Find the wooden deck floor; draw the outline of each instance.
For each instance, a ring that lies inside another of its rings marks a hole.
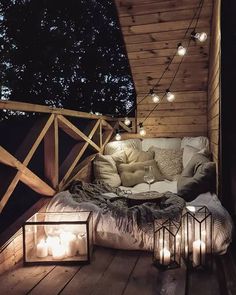
[[[225,292],[222,293],[222,289],[216,268],[211,273],[207,272],[200,272],[190,273],[187,275],[185,267],[178,269],[165,271],[161,271],[152,265],[152,260],[151,253],[131,251],[122,251],[103,248],[95,248],[91,265],[79,266],[44,266],[24,267],[20,264],[14,270],[0,276],[0,294],[14,295],[27,294],[52,295],[56,294],[71,295],[79,294],[84,295],[121,295],[147,295],[151,294],[160,295],[217,295],[228,294]]]

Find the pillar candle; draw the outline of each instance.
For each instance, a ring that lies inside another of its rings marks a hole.
[[[52,255],[53,259],[57,260],[61,260],[65,258],[66,253],[65,248],[63,245],[59,244],[55,245],[52,248]]]
[[[77,240],[77,244],[79,255],[87,255],[87,235],[85,234],[80,234],[79,236],[78,234]]]
[[[66,252],[66,256],[69,257],[75,256],[77,252],[77,246],[76,235],[70,232],[64,232],[60,234],[61,244],[64,245]]]
[[[167,265],[171,264],[170,263],[170,251],[165,248],[161,250],[160,251],[160,264]]]
[[[43,240],[42,240],[37,244],[36,249],[36,253],[37,257],[42,258],[47,257],[48,255],[48,248],[47,243]]]
[[[196,266],[202,264],[204,264],[205,260],[206,248],[206,246],[204,242],[200,240],[197,240],[193,242],[193,265]]]
[[[48,236],[46,240],[46,241],[48,248],[48,254],[51,255],[52,255],[52,249],[53,247],[58,245],[60,242],[60,241],[59,237],[56,237]]]

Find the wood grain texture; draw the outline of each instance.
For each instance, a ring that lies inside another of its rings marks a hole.
[[[218,170],[217,173],[217,191],[220,193],[220,139],[220,59],[221,51],[220,44],[221,40],[220,31],[220,0],[215,0],[213,9],[212,30],[211,28],[212,34],[210,53],[209,78],[208,85],[208,136],[210,141],[210,145],[214,161],[216,161]]]
[[[143,122],[148,132],[147,136],[160,136],[160,134],[170,137],[182,134],[188,134],[188,136],[207,135],[207,105],[209,54],[212,30],[211,25],[213,1],[211,0],[204,1],[203,7],[197,27],[197,31],[204,31],[208,33],[208,38],[206,42],[202,43],[191,41],[186,54],[179,69],[174,81],[171,86],[171,90],[176,93],[176,98],[175,102],[170,104],[164,99],[162,103],[157,107],[152,102],[149,97],[140,102],[153,86],[160,96],[168,89],[182,58],[178,55],[174,57],[177,49],[177,43],[182,42],[186,47],[195,23],[194,21],[185,35],[187,29],[196,10],[199,6],[199,0],[188,1],[186,0],[179,1],[175,0],[160,1],[146,0],[137,1],[131,0],[115,0],[131,69],[137,95],[137,122]],[[152,118],[156,118],[156,120],[151,119],[145,120],[149,113]],[[164,76],[162,75],[168,65],[169,67]],[[181,117],[179,122],[175,117]],[[195,116],[201,115],[198,119]],[[213,83],[212,88],[216,85]],[[165,110],[165,114],[161,113]],[[155,108],[151,115],[150,113]],[[167,114],[166,118],[163,117]]]

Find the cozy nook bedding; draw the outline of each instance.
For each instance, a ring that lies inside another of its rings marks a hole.
[[[152,223],[155,218],[161,220],[171,217],[179,219],[185,204],[197,206],[206,206],[213,215],[213,251],[220,254],[225,253],[232,237],[232,222],[228,213],[222,206],[214,191],[215,185],[215,164],[209,160],[209,146],[208,139],[204,137],[195,138],[173,138],[169,139],[161,138],[139,140],[129,140],[109,143],[105,149],[105,155],[98,155],[94,162],[94,174],[100,186],[87,185],[76,182],[69,190],[57,194],[50,203],[47,210],[55,212],[68,211],[92,211],[94,220],[93,224],[94,230],[95,244],[113,248],[135,250],[151,250],[153,246],[153,232]],[[148,184],[144,183],[144,169],[146,165],[154,167],[155,181],[151,186],[151,195],[156,197],[155,202],[144,202],[144,204],[131,206],[127,202],[127,195],[148,192]],[[88,193],[92,190],[92,194]]]

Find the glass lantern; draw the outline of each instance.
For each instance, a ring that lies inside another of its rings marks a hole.
[[[181,223],[174,220],[169,219],[161,223],[158,219],[154,221],[154,255],[153,259],[156,266],[160,268],[167,269],[180,267],[181,261]]]
[[[204,206],[187,206],[185,212],[182,217],[182,250],[184,259],[187,263],[188,267],[193,268],[203,268],[212,266],[212,236],[213,228],[212,215],[208,208]]]
[[[69,264],[90,263],[93,245],[93,235],[92,212],[62,212],[58,213],[50,212],[39,212],[34,215],[23,224],[23,244],[24,264]]]

